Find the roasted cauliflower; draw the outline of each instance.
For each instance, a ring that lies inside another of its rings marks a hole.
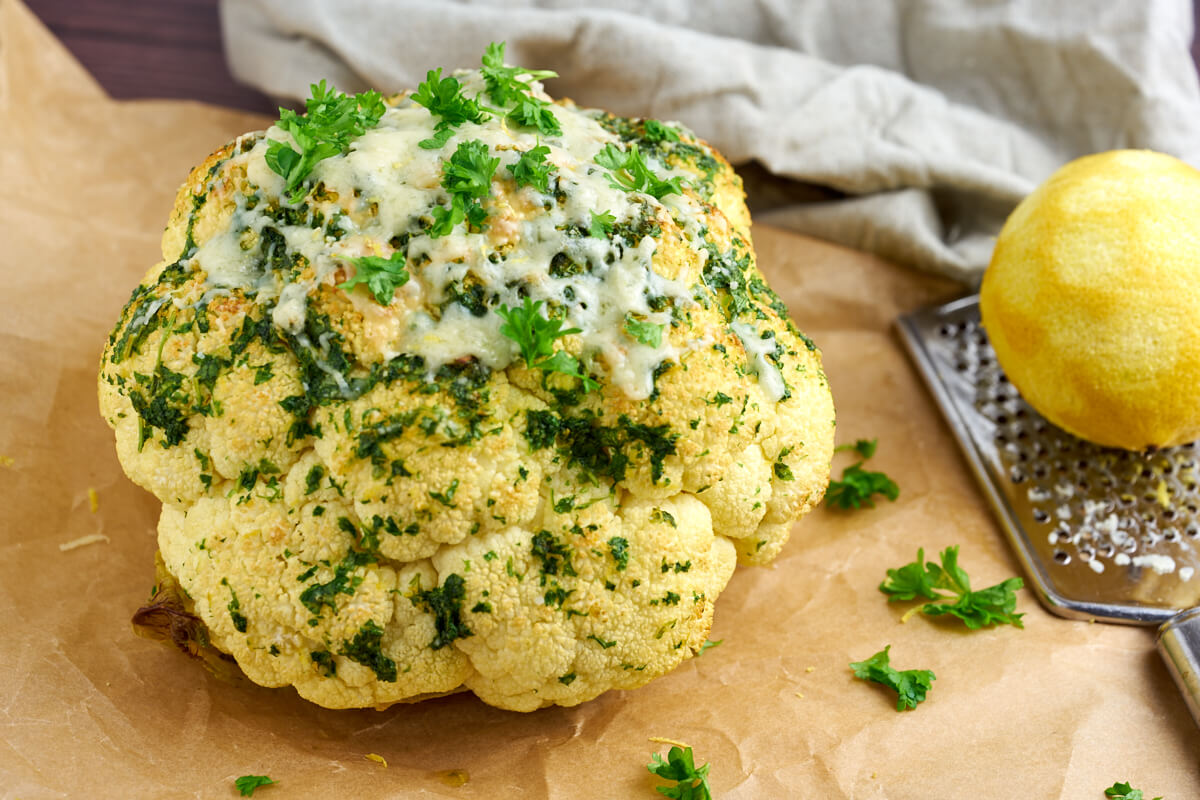
[[[232,657],[245,675],[262,686],[294,686],[303,697],[328,708],[379,706],[467,689],[491,705],[522,711],[583,702],[607,690],[640,686],[700,651],[735,563],[765,564],[778,554],[796,520],[823,497],[832,453],[834,413],[818,350],[795,326],[756,268],[740,180],[721,156],[680,126],[615,116],[547,98],[535,72],[504,65],[502,47],[492,46],[481,70],[431,74],[415,93],[348,97],[318,84],[304,117],[284,111],[277,126],[237,138],[194,169],[180,191],[162,242],[163,257],[134,291],[101,357],[100,403],[126,474],[162,501],[158,540],[162,566],[207,644]]]

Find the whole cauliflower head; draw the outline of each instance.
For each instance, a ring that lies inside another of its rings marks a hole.
[[[210,644],[234,659],[247,677],[264,686],[294,686],[303,697],[327,707],[378,706],[466,689],[495,706],[519,710],[581,703],[611,688],[633,688],[664,674],[703,649],[717,599],[736,565],[768,563],[786,542],[792,524],[824,494],[833,447],[833,406],[816,347],[797,330],[755,266],[740,180],[721,156],[681,127],[550,102],[533,73],[505,66],[492,47],[483,70],[431,76],[415,94],[347,97],[316,85],[307,118],[284,114],[278,126],[240,137],[195,168],[180,191],[163,240],[163,257],[135,290],[103,352],[99,398],[125,472],[164,504],[157,532],[162,567]]]

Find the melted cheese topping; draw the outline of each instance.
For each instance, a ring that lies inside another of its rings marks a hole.
[[[669,196],[670,207],[650,196],[613,187],[609,172],[592,160],[607,144],[621,141],[586,112],[572,107],[550,106],[563,131],[553,138],[513,127],[499,114],[480,124],[463,123],[441,149],[422,149],[417,143],[433,135],[438,118],[405,96],[341,155],[318,162],[306,183],[316,188],[298,205],[284,197],[284,181],[264,161],[271,139],[292,143],[289,134],[275,126],[231,162],[244,168],[250,192],[239,195],[229,226],[197,247],[188,264],[205,270],[210,292],[240,289],[271,305],[274,325],[293,335],[303,336],[308,301],[320,285],[337,285],[355,270],[345,259],[370,255],[388,257],[398,248],[406,249],[409,280],[386,307],[379,306],[363,285],[349,294],[381,359],[407,353],[422,356],[431,374],[443,365],[472,355],[494,370],[506,367],[519,356],[517,344],[499,333],[503,320],[493,311],[498,305],[519,306],[526,295],[564,313],[565,327],[577,328],[583,361],[635,400],[651,395],[655,367],[681,354],[665,335],[657,348],[635,340],[622,329],[628,313],[661,326],[671,323],[671,308],[693,304],[690,287],[657,274],[651,265],[658,244],[652,236],[595,238],[586,234],[593,213],[609,212],[618,223],[633,226],[666,210],[676,218],[696,251],[702,207],[689,197]],[[500,163],[493,176],[484,229],[473,233],[460,223],[450,235],[434,239],[426,233],[432,208],[448,206],[451,198],[442,185],[443,164],[462,142],[481,140]],[[524,152],[540,144],[550,149],[546,160],[556,166],[548,194],[515,184],[508,169]],[[782,397],[782,378],[762,354],[775,348],[752,333],[743,337],[764,389],[775,398]],[[467,285],[487,296],[486,308],[471,310],[453,299]],[[467,97],[479,96],[485,88],[478,72],[458,72]],[[271,268],[273,256],[303,259],[296,268]],[[660,177],[680,174],[647,157],[647,163]],[[539,84],[532,83],[534,95],[548,100]],[[571,269],[552,270],[554,263],[567,263]]]

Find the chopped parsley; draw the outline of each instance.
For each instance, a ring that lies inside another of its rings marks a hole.
[[[614,536],[607,541],[608,545],[618,571],[624,571],[627,567],[629,559],[629,544],[626,538]]]
[[[827,492],[827,502],[829,506],[844,510],[859,509],[864,506],[874,507],[873,495],[878,494],[885,496],[889,501],[895,501],[899,493],[899,486],[883,472],[873,472],[862,469],[862,461],[844,469],[840,480],[831,480]]]
[[[616,221],[614,215],[610,212],[606,211],[598,214],[594,211],[590,211],[590,221],[588,227],[588,232],[591,237],[596,238],[607,238],[613,232]]]
[[[669,194],[681,194],[683,190],[681,177],[675,177],[668,180],[662,180],[653,172],[643,159],[636,143],[631,144],[625,152],[617,144],[609,143],[594,159],[595,163],[611,171],[609,182],[613,187],[627,192],[634,191],[643,192],[659,199]]]
[[[383,654],[381,644],[384,629],[369,618],[360,628],[352,640],[344,642],[339,654],[370,668],[380,681],[393,682],[397,681],[397,669],[395,661]]]
[[[646,119],[643,124],[644,133],[642,138],[651,143],[670,142],[676,142],[680,141],[680,135],[674,128],[663,123],[655,119]]]
[[[273,779],[267,776],[259,775],[245,775],[235,779],[234,784],[241,797],[251,797],[257,788],[264,786],[271,785],[277,783]]]
[[[941,565],[924,561],[923,549],[919,549],[916,561],[895,569],[887,570],[887,579],[879,585],[879,590],[889,596],[889,602],[910,601],[919,597],[932,601],[919,607],[920,612],[930,617],[950,614],[960,619],[971,630],[1001,624],[1011,624],[1022,629],[1021,613],[1015,613],[1016,601],[1015,592],[1023,587],[1022,578],[1014,577],[982,590],[971,591],[969,575],[957,564],[958,546],[950,546],[940,553]],[[953,594],[942,594],[943,590]]]
[[[898,692],[896,710],[912,709],[925,700],[933,680],[937,677],[930,670],[912,670],[898,671],[889,664],[889,645],[863,662],[854,662],[849,665],[857,678],[883,685]]]
[[[661,346],[664,325],[636,319],[627,313],[624,323],[623,329],[629,336],[640,343],[656,348]]]
[[[563,133],[561,127],[551,108],[550,104],[536,97],[530,95],[519,99],[514,109],[507,114],[507,119],[519,126],[538,130],[541,134],[549,136],[559,136]]]
[[[486,48],[481,60],[482,65],[481,70],[489,95],[494,102],[503,107],[530,97],[530,87],[528,81],[522,79],[539,80],[558,77],[556,72],[548,70],[529,70],[521,67],[505,65],[505,54],[506,42],[492,42]]]
[[[1116,782],[1110,787],[1104,790],[1105,799],[1113,800],[1143,800],[1143,791],[1139,789],[1135,789],[1127,782]],[[1154,798],[1154,800],[1163,800],[1162,796]]]
[[[458,80],[452,77],[442,78],[442,68],[427,71],[426,80],[420,83],[417,90],[411,97],[412,101],[428,109],[431,114],[440,118],[435,127],[435,135],[418,143],[422,149],[439,149],[444,146],[459,125],[465,122],[482,123],[491,116],[480,106],[477,100],[466,97]]]
[[[456,224],[466,222],[470,228],[480,229],[487,220],[487,213],[480,201],[489,196],[492,177],[501,160],[497,157],[491,157],[488,146],[480,140],[473,140],[461,143],[453,155],[443,163],[443,186],[451,196],[450,208],[434,207],[431,212],[434,221],[428,232],[432,239],[450,234]]]
[[[545,160],[550,151],[546,145],[539,145],[521,153],[518,161],[508,166],[508,170],[516,182],[518,186],[531,186],[544,194],[550,193],[549,178],[552,172],[556,171],[557,167]]]
[[[389,305],[394,298],[395,291],[409,281],[409,274],[406,268],[407,256],[405,251],[395,251],[387,258],[376,256],[342,259],[355,266],[355,276],[337,286],[347,291],[360,284],[366,284],[380,305]]]
[[[659,786],[655,789],[664,796],[676,800],[712,800],[712,792],[708,780],[710,765],[705,764],[697,768],[694,763],[694,755],[691,747],[672,746],[665,761],[659,753],[654,753],[651,761],[647,766],[648,772],[660,778],[674,782],[676,786]]]
[[[413,598],[414,604],[435,616],[435,635],[430,645],[435,651],[446,646],[456,639],[468,637],[474,634],[461,618],[461,607],[465,594],[465,581],[459,574],[451,573],[440,587],[418,592]]]
[[[579,361],[573,356],[562,350],[555,351],[553,345],[556,340],[565,336],[581,332],[578,328],[563,329],[563,320],[544,317],[540,312],[542,302],[526,297],[521,307],[511,308],[501,304],[495,312],[506,321],[500,328],[500,333],[518,344],[526,366],[549,372],[557,372],[580,380],[586,392],[599,387],[598,383],[583,372]]]
[[[878,439],[870,439],[872,440],[860,439],[856,440],[854,444],[845,444],[835,447],[834,452],[848,451],[852,450],[856,452],[865,460],[871,458],[877,449]]]
[[[305,193],[302,184],[318,162],[347,151],[350,141],[378,124],[386,109],[379,92],[370,91],[349,97],[323,81],[311,85],[312,96],[306,101],[307,112],[303,117],[288,109],[281,108],[277,127],[290,133],[298,151],[281,140],[270,140],[265,158],[267,165],[275,172],[285,178],[285,191],[291,193],[290,202],[298,203]]]

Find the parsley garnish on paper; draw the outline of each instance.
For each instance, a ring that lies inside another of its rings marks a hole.
[[[910,670],[898,671],[890,665],[889,656],[890,644],[883,649],[862,662],[854,662],[849,665],[857,678],[881,684],[897,692],[896,710],[912,709],[925,700],[933,680],[937,677],[930,670]]]
[[[1139,789],[1133,789],[1128,782],[1117,782],[1110,787],[1104,790],[1105,797],[1111,800],[1143,800],[1143,791]],[[1154,798],[1154,800],[1164,800],[1161,796]]]
[[[663,779],[676,782],[676,786],[659,786],[655,789],[664,796],[676,800],[712,800],[712,793],[708,781],[710,765],[705,764],[697,768],[694,764],[694,755],[691,747],[681,748],[677,746],[672,746],[665,761],[659,753],[654,753],[651,762],[646,766],[649,772]]]
[[[256,775],[247,775],[236,778],[235,785],[241,796],[246,797],[252,796],[257,788],[277,783],[268,776]]]
[[[1022,578],[1014,577],[982,590],[971,591],[969,575],[957,564],[958,546],[950,546],[940,554],[941,565],[924,561],[923,549],[919,549],[916,561],[887,572],[887,579],[880,584],[879,589],[889,596],[889,602],[910,601],[919,597],[932,601],[918,608],[925,616],[938,616],[949,614],[959,618],[971,630],[998,624],[1011,624],[1022,629],[1021,613],[1015,613],[1016,602],[1015,591],[1023,587]],[[944,594],[943,590],[953,594]]]
[[[582,380],[585,392],[597,388],[600,384],[583,373],[579,361],[573,356],[561,350],[555,351],[553,347],[554,340],[580,331],[576,328],[564,329],[562,320],[545,318],[540,312],[542,301],[534,301],[526,296],[521,307],[512,308],[502,305],[495,312],[505,320],[499,332],[517,343],[527,367],[540,369],[549,372],[556,372]]]
[[[350,97],[329,86],[324,80],[310,86],[312,95],[306,102],[307,113],[302,116],[288,109],[281,108],[277,127],[290,133],[298,151],[284,141],[269,140],[265,161],[273,171],[285,178],[285,191],[291,193],[289,201],[296,204],[305,194],[302,184],[319,161],[347,152],[351,140],[378,124],[386,109],[379,92],[370,91]]]
[[[827,505],[845,510],[858,509],[864,506],[874,507],[873,495],[879,494],[895,502],[899,493],[899,486],[884,473],[864,470],[863,465],[867,459],[873,456],[877,447],[877,439],[868,440],[859,439],[852,445],[843,445],[835,448],[835,452],[850,450],[856,451],[862,460],[844,469],[840,480],[831,480],[826,495]]]

